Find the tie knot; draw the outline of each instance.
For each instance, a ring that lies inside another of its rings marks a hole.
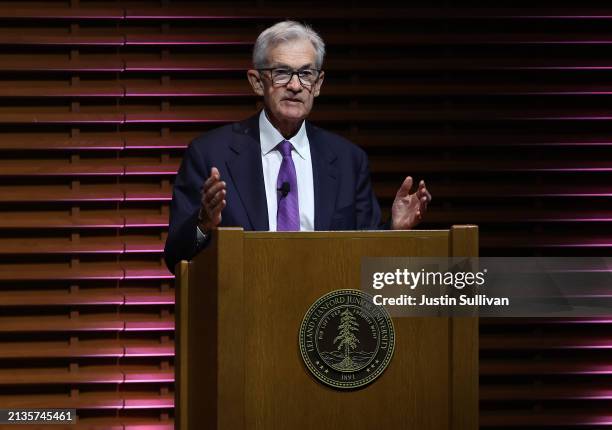
[[[291,151],[293,147],[291,143],[292,142],[286,141],[288,140],[283,140],[278,146],[278,148],[283,157],[286,157],[291,155]]]

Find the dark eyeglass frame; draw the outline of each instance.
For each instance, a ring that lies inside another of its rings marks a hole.
[[[292,79],[294,75],[297,75],[300,85],[305,88],[310,90],[316,84],[320,77],[322,69],[309,68],[293,69],[285,67],[271,67],[267,68],[262,68],[256,69],[261,72],[264,71],[269,71],[271,80],[274,85],[283,86],[288,84]],[[286,71],[290,73],[288,81],[281,83],[274,81],[273,70],[281,70]],[[317,73],[316,79],[311,83],[302,81],[302,78],[300,77],[300,73],[305,71],[312,71]]]

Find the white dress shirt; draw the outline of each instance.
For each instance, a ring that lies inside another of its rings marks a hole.
[[[262,163],[268,212],[269,231],[277,231],[277,199],[278,195],[277,186],[277,179],[282,161],[282,156],[279,150],[275,149],[285,138],[270,122],[263,109],[259,117],[259,128]],[[298,199],[301,231],[314,231],[314,190],[312,164],[309,142],[304,121],[298,132],[289,139],[293,147],[292,156],[296,172],[298,192]]]

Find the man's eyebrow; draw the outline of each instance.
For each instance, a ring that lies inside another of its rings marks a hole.
[[[295,69],[288,65],[286,64],[279,63],[271,65],[271,69],[272,68],[293,69],[294,70],[311,69],[315,67],[311,64],[313,63],[308,63],[299,67]]]

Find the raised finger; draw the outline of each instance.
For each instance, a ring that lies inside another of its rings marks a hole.
[[[404,180],[397,192],[396,195],[398,197],[404,197],[409,195],[413,184],[413,180],[411,176],[407,176]]]
[[[428,204],[428,200],[426,196],[423,196],[420,200],[419,211],[421,212],[425,212],[427,209]]]
[[[206,189],[212,185],[213,184],[220,180],[220,174],[217,168],[216,167],[212,167],[210,171],[210,175],[204,183],[202,189]]]
[[[213,216],[213,217],[224,209],[226,205],[226,201],[225,199],[221,199],[212,209],[211,212]]]
[[[421,183],[419,187],[418,194],[419,198],[423,197],[424,195],[427,199],[429,203],[430,202],[432,197],[431,196],[424,183],[424,181],[421,181]]]
[[[203,192],[206,192],[211,186],[220,181],[220,178],[217,176],[211,176],[207,178],[202,187]]]
[[[223,188],[222,190],[220,190],[216,193],[208,200],[207,205],[209,209],[211,209],[217,206],[220,201],[224,200],[226,192]]]
[[[211,216],[212,221],[213,219],[214,226],[216,226],[221,222],[222,216],[222,211],[226,205],[226,201],[225,200],[221,200],[213,210]]]
[[[205,194],[205,198],[209,203],[213,197],[219,192],[223,190],[225,190],[226,185],[225,182],[221,181],[216,183],[207,190]]]

